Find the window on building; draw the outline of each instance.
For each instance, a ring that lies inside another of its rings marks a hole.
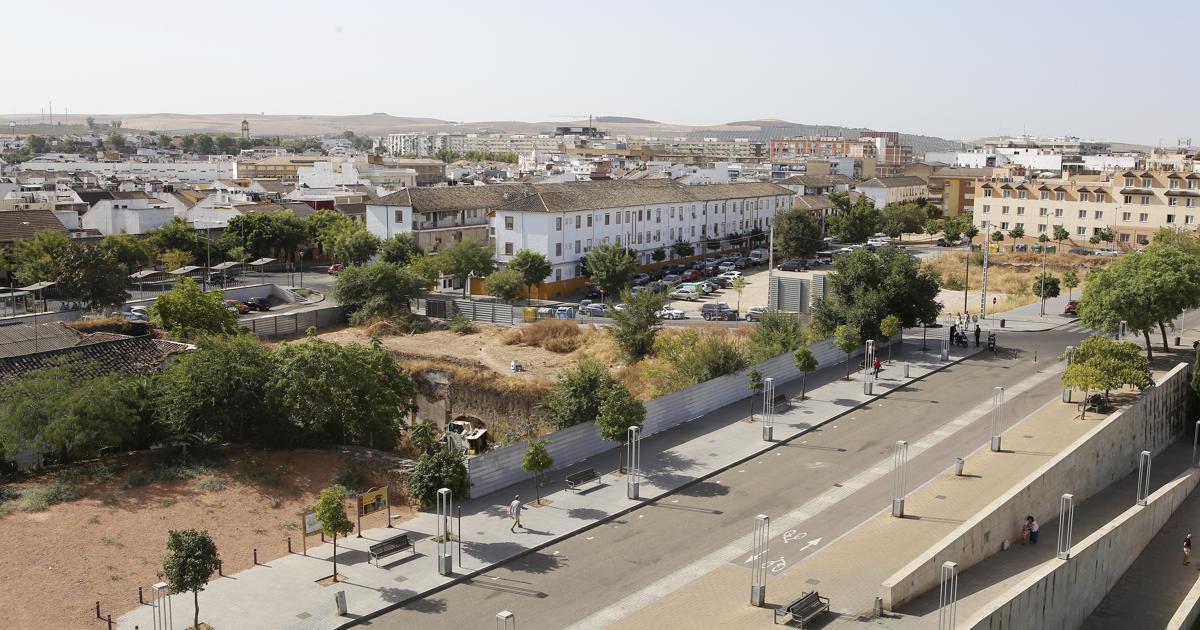
[[[1041,191],[1040,194],[1040,199],[1043,200],[1048,200],[1049,198],[1049,192],[1047,191]]]
[[[1132,213],[1128,212],[1123,212],[1122,215],[1122,221],[1127,222],[1131,220]]]
[[[1169,224],[1174,224],[1175,222],[1175,215],[1173,214],[1170,214],[1166,215],[1166,223]]]
[[[1148,222],[1148,213],[1140,213],[1139,216],[1139,221],[1142,222]]]
[[[1056,200],[1059,201],[1065,201],[1065,192],[1056,192]]]
[[[654,241],[656,242],[660,242],[661,240],[661,230],[656,230],[654,234]]]
[[[586,219],[586,226],[589,228],[593,227],[593,217],[592,215],[588,215]]]
[[[1145,245],[1149,243],[1149,236],[1145,234],[1137,234],[1137,240],[1138,244]]]
[[[1130,237],[1129,233],[1120,233],[1119,236],[1119,241],[1123,243],[1128,243],[1130,239]]]
[[[1049,215],[1049,209],[1044,207],[1039,209],[1039,216],[1045,217]]]
[[[1001,230],[1005,230],[1005,231],[1009,229],[1009,223],[1007,222],[1001,222],[1000,227]]]
[[[1079,219],[1086,219],[1087,217],[1087,211],[1085,210],[1078,210],[1077,213]]]
[[[992,194],[993,191],[989,188],[985,188],[984,191],[984,197],[987,198],[994,196]]]
[[[1151,177],[1142,177],[1142,187],[1149,188],[1153,186],[1153,181]]]
[[[582,242],[579,240],[575,240],[574,244],[575,246],[575,253],[577,254],[581,253],[582,247]]]
[[[1197,180],[1188,180],[1188,186],[1186,187],[1190,190],[1195,190],[1197,187]]]
[[[661,223],[661,218],[662,212],[661,214],[661,209],[656,209],[656,223]]]
[[[1168,206],[1176,206],[1179,200],[1175,197],[1169,197],[1167,201],[1168,201]]]
[[[1124,203],[1128,204],[1132,203],[1132,196],[1130,195],[1124,195],[1123,197]]]
[[[394,222],[398,224],[404,222],[403,214],[404,214],[402,209],[397,209],[399,210],[395,210]]]
[[[582,222],[582,218],[580,215],[576,215],[575,218],[575,228],[580,230]]]
[[[1005,198],[1010,198],[1011,196],[1011,191],[1009,190],[1003,190],[1002,193],[1002,197]]]
[[[1174,178],[1169,180],[1169,188],[1174,189],[1179,189],[1180,187],[1180,181]]]
[[[513,255],[513,242],[505,242],[504,247],[504,255]]]
[[[1078,226],[1076,229],[1076,234],[1081,236],[1085,236],[1087,232],[1086,227],[1084,226]]]
[[[504,219],[504,230],[514,230],[514,217],[510,216],[506,216]]]
[[[1134,178],[1130,177],[1125,177],[1124,180],[1124,186],[1127,187],[1132,187],[1135,185],[1134,182]]]
[[[604,217],[604,225],[607,225],[606,226],[610,225],[610,214],[605,212]]]
[[[1105,212],[1101,211],[1098,210],[1093,212],[1093,218],[1096,220],[1102,220]]]
[[[1106,201],[1106,197],[1105,193],[1099,191],[1096,195],[1096,202],[1101,203],[1105,202]]]
[[[1024,215],[1025,213],[1025,208],[1018,205],[1017,210],[1017,215]]]
[[[1195,215],[1185,215],[1185,224],[1190,226],[1191,225],[1195,225]]]
[[[556,217],[556,222],[555,220],[556,227],[556,231],[561,231],[562,229],[562,224],[563,222],[562,217]]]
[[[556,269],[555,272],[555,281],[557,282],[562,280],[562,270],[560,269]]]
[[[1038,231],[1039,233],[1043,233],[1047,232],[1047,225],[1045,224],[1039,224],[1038,227]]]
[[[1054,210],[1056,211],[1054,216],[1058,218],[1062,218],[1064,215],[1064,211],[1062,208],[1058,208]]]
[[[1024,223],[1019,222],[1015,224],[1015,227],[1023,231],[1024,229]]]
[[[1010,206],[1004,205],[1006,206],[1002,206],[1002,214],[1009,214],[1010,210]]]
[[[1027,197],[1027,192],[1023,190],[1019,191],[1018,192],[1018,198],[1021,199],[1026,199]]]
[[[690,235],[693,239],[695,237],[696,229],[697,228],[693,225],[690,229]]]
[[[1196,200],[1193,198],[1188,198],[1185,203],[1186,207],[1195,207],[1196,205]]]
[[[1141,205],[1148,205],[1149,203],[1149,196],[1142,196],[1141,195],[1140,200]]]
[[[563,254],[562,253],[562,243],[555,243],[555,256],[560,258]]]
[[[1090,201],[1090,194],[1085,192],[1081,193],[1080,194],[1080,201],[1082,202],[1086,202]]]
[[[990,213],[990,205],[984,204],[982,207],[982,213],[986,214]]]

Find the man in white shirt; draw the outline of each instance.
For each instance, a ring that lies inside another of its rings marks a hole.
[[[515,534],[515,528],[519,527],[524,529],[520,519],[522,506],[519,495],[516,495],[511,503],[509,507],[510,515],[513,519],[513,523],[509,530]]]

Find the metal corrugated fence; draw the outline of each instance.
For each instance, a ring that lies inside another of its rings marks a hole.
[[[318,329],[343,322],[345,318],[343,308],[336,305],[316,309],[287,313],[281,313],[248,319],[239,320],[239,326],[250,331],[258,337],[268,338],[286,336],[304,332],[309,326],[314,326]]]
[[[788,353],[766,361],[735,374],[724,376],[646,402],[646,419],[643,425],[644,435],[649,436],[696,418],[748,397],[749,371],[757,370],[765,377],[775,378],[778,385],[800,377],[800,371],[795,368],[792,354]],[[526,440],[506,447],[486,452],[468,460],[472,496],[479,497],[530,478],[520,467],[527,445]],[[545,437],[556,470],[563,470],[583,460],[615,447],[615,443],[603,440],[595,424],[587,423],[554,432]],[[810,346],[820,368],[832,366],[846,359],[845,355],[833,345],[832,341],[826,340]],[[860,347],[851,357],[863,354]],[[898,335],[892,342],[902,341]]]

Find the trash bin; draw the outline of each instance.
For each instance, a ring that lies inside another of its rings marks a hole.
[[[960,477],[963,473],[965,462],[964,458],[960,457],[955,457],[955,475]]]
[[[525,307],[523,310],[523,315],[524,321],[528,323],[535,322],[538,317],[538,307]]]
[[[904,378],[909,378],[910,376],[910,364],[906,362],[903,366],[903,374]]]
[[[1063,390],[1062,401],[1068,403],[1072,402],[1072,389],[1067,388]]]
[[[1005,327],[1005,319],[1002,318],[1000,321],[1000,327],[1003,328]]]
[[[335,594],[335,601],[339,617],[347,615],[347,607],[345,591],[337,591]]]
[[[1176,346],[1180,346],[1181,344],[1181,338],[1180,336],[1176,336],[1174,345]]]

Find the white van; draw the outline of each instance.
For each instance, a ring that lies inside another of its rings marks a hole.
[[[761,264],[766,261],[767,256],[767,252],[763,250],[759,249],[755,249],[750,252],[747,256],[756,264]]]

